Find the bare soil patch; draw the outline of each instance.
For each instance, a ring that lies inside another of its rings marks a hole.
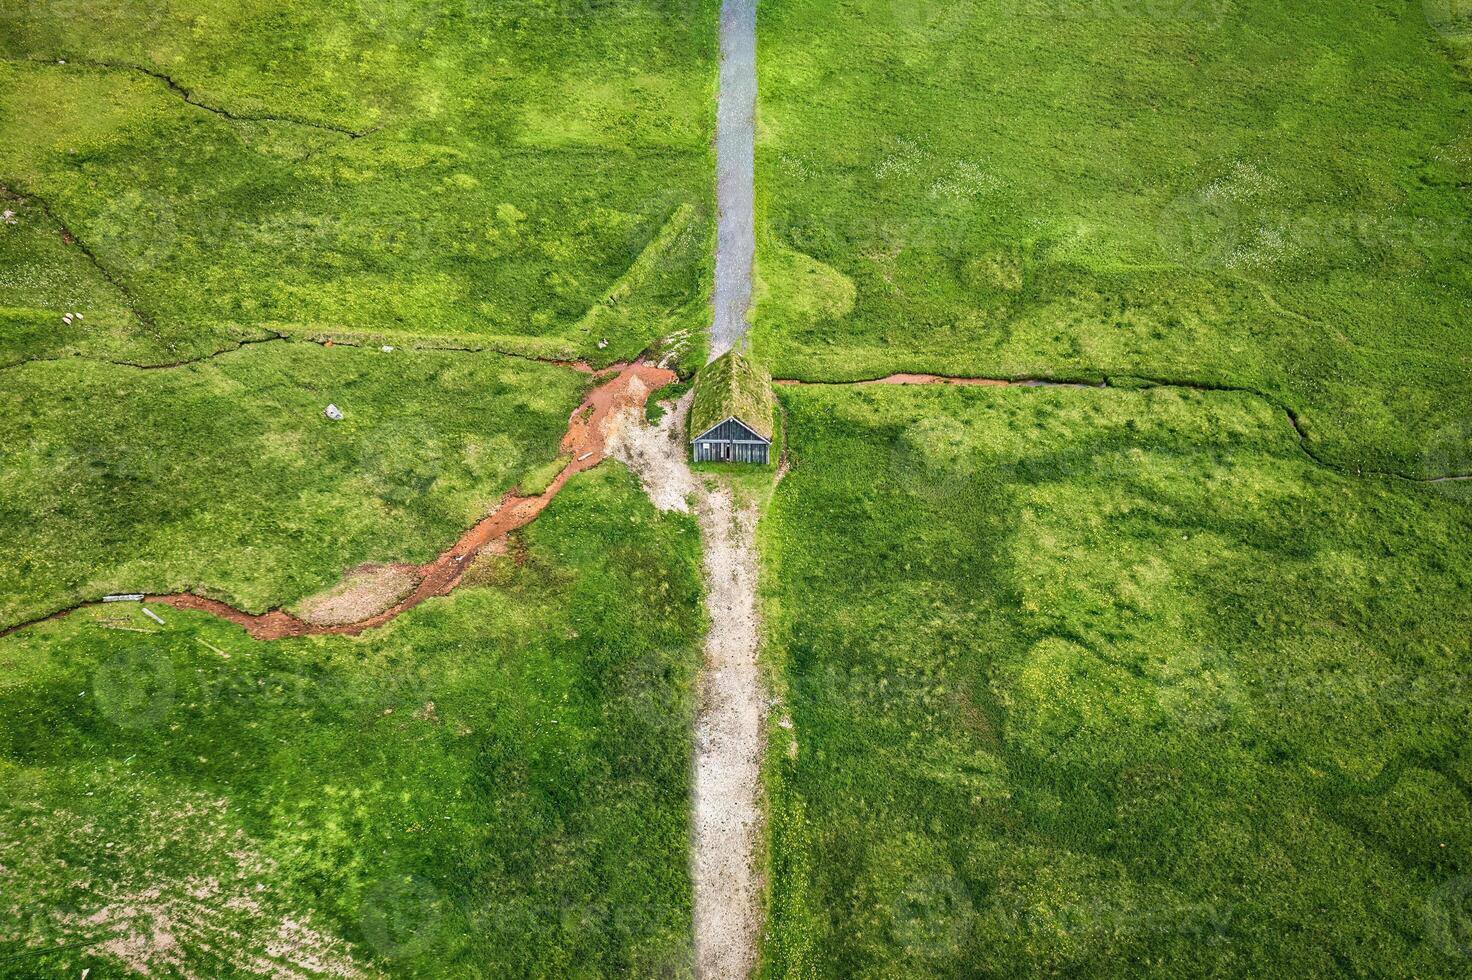
[[[36,935],[50,936],[57,949],[74,942],[84,945],[77,962],[95,964],[97,956],[112,959],[130,975],[202,978],[218,976],[227,963],[232,976],[354,978],[378,975],[345,940],[331,933],[314,909],[296,906],[273,886],[281,870],[233,820],[227,800],[186,791],[178,797],[140,799],[136,812],[107,823],[75,812],[34,809],[20,818],[20,832],[0,842],[0,887],[19,868],[29,869],[29,884],[45,899],[25,916],[34,935],[0,929],[0,940],[13,947],[37,950]],[[75,856],[102,850],[115,857],[108,874],[92,874]],[[26,960],[10,959],[6,975],[23,975]],[[124,793],[128,787],[104,777],[103,790]]]
[[[412,591],[417,581],[417,567],[404,564],[365,564],[350,571],[342,582],[299,603],[295,613],[304,622],[313,626],[345,625],[367,619],[394,605]]]
[[[678,401],[674,402],[654,426],[646,425],[641,416],[630,417],[629,412],[613,426],[608,444],[609,455],[627,465],[640,479],[646,494],[660,511],[689,513],[697,486],[686,459],[685,422],[694,392],[687,392]]]

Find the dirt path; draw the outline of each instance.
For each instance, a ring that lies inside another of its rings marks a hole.
[[[761,758],[762,695],[757,663],[755,508],[739,506],[728,487],[706,487],[691,479],[682,427],[690,404],[688,398],[657,427],[627,426],[628,463],[640,475],[657,506],[693,503],[702,534],[710,629],[706,639],[696,727],[692,832],[697,973],[702,978],[746,978],[754,968],[762,916],[760,876],[754,861],[762,825],[758,796]],[[716,138],[718,215],[713,318],[708,352],[711,360],[734,348],[744,348],[754,260],[754,130],[756,95],[756,0],[722,0],[720,34],[721,56]]]
[[[757,564],[755,542],[756,508],[737,505],[728,487],[698,494],[697,512],[704,537],[710,631],[707,637],[696,732],[695,784],[693,806],[693,859],[696,945],[698,976],[712,978],[745,978],[755,965],[760,926],[763,919],[761,879],[754,860],[764,825],[759,805],[763,702],[757,659],[759,630],[756,606]]]
[[[476,554],[503,546],[507,534],[530,523],[544,509],[572,475],[595,466],[606,457],[606,445],[617,426],[625,424],[630,415],[639,417],[650,392],[676,379],[672,371],[640,363],[609,369],[617,373],[593,390],[570,417],[560,450],[573,458],[541,495],[524,497],[507,494],[497,507],[431,562],[418,566],[396,564],[386,567],[413,587],[385,590],[381,581],[365,577],[364,589],[380,592],[393,603],[353,622],[323,621],[309,622],[281,609],[261,614],[246,613],[223,602],[186,592],[145,596],[147,602],[207,612],[242,627],[256,640],[272,640],[312,634],[358,634],[387,622],[432,597],[447,594],[457,586]],[[0,630],[0,636],[100,603],[85,603],[38,620]],[[364,596],[335,596],[345,606]],[[363,569],[350,571],[349,577],[361,576]]]
[[[728,486],[696,479],[688,468],[684,424],[690,400],[689,394],[653,428],[636,419],[614,428],[618,435],[610,441],[609,454],[625,462],[639,476],[651,500],[662,510],[694,511],[701,528],[710,630],[705,641],[695,733],[694,785],[691,870],[694,884],[695,940],[698,974],[702,978],[746,978],[754,968],[763,913],[761,876],[755,857],[763,827],[759,796],[764,698],[757,662],[759,630],[756,596],[758,562],[755,544],[756,506],[739,503]]]
[[[717,192],[718,211],[714,295],[714,318],[710,339],[711,360],[731,349],[743,347],[747,326],[746,315],[751,296],[754,252],[753,184],[754,168],[754,121],[756,97],[756,0],[723,0],[721,14],[719,91],[716,140]]]

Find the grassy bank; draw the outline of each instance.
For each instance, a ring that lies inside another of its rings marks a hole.
[[[771,976],[1454,974],[1464,962],[1464,884],[1472,865],[1472,755],[1468,755],[1469,522],[1465,490],[1342,476],[1305,458],[1284,418],[1255,398],[1225,392],[874,388],[785,390],[794,465],[762,524],[769,648],[791,730],[773,727]]]
[[[329,637],[261,645],[214,618],[164,609],[162,628],[131,605],[89,610],[0,640],[0,862],[8,898],[0,918],[0,975],[110,975],[125,965],[158,973],[277,975],[292,968],[457,976],[688,975],[690,923],[687,822],[692,685],[701,629],[697,533],[691,520],[657,515],[626,471],[606,466],[573,480],[525,534],[523,560],[500,556],[470,573],[475,583],[356,640]],[[64,943],[98,943],[42,955],[35,951]]]
[[[557,446],[589,380],[570,370],[485,354],[361,350],[281,342],[250,346],[187,368],[147,371],[78,359],[30,364],[3,372],[0,407],[8,419],[0,438],[0,547],[9,557],[0,572],[0,624],[8,625],[111,592],[202,591],[258,611],[294,601],[337,581],[344,570],[366,561],[428,561],[488,511],[511,485],[557,456]],[[337,423],[322,415],[329,402],[345,413]]]
[[[759,286],[753,345],[779,376],[850,380],[904,370],[977,375],[1143,375],[1252,387],[1297,410],[1314,440],[1343,463],[1421,472],[1430,435],[1462,422],[1472,408],[1467,316],[1472,303],[1469,95],[1453,29],[1425,13],[1445,4],[1237,3],[908,2],[777,0],[762,7],[758,160]],[[1472,470],[1468,434],[1462,431],[1462,462]]]
[[[0,227],[0,254],[17,253],[24,266],[0,275],[0,362],[77,350],[137,360],[174,361],[268,329],[433,335],[542,354],[625,360],[668,332],[702,326],[709,259],[715,7],[704,0],[624,0],[599,12],[575,4],[365,3],[308,7],[276,0],[150,4],[36,2],[0,14],[0,113],[8,137],[0,151],[0,180],[17,223]],[[83,311],[83,327],[64,326],[61,313]]]

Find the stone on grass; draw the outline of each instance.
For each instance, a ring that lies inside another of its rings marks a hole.
[[[329,419],[335,421],[341,421],[344,417],[343,412],[334,404],[329,404],[324,411],[324,415]]]

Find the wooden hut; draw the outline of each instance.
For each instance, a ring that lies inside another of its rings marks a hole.
[[[775,429],[776,405],[769,376],[733,349],[702,368],[696,380],[690,418],[692,453],[695,462],[735,462],[765,465],[770,462],[771,444]]]

